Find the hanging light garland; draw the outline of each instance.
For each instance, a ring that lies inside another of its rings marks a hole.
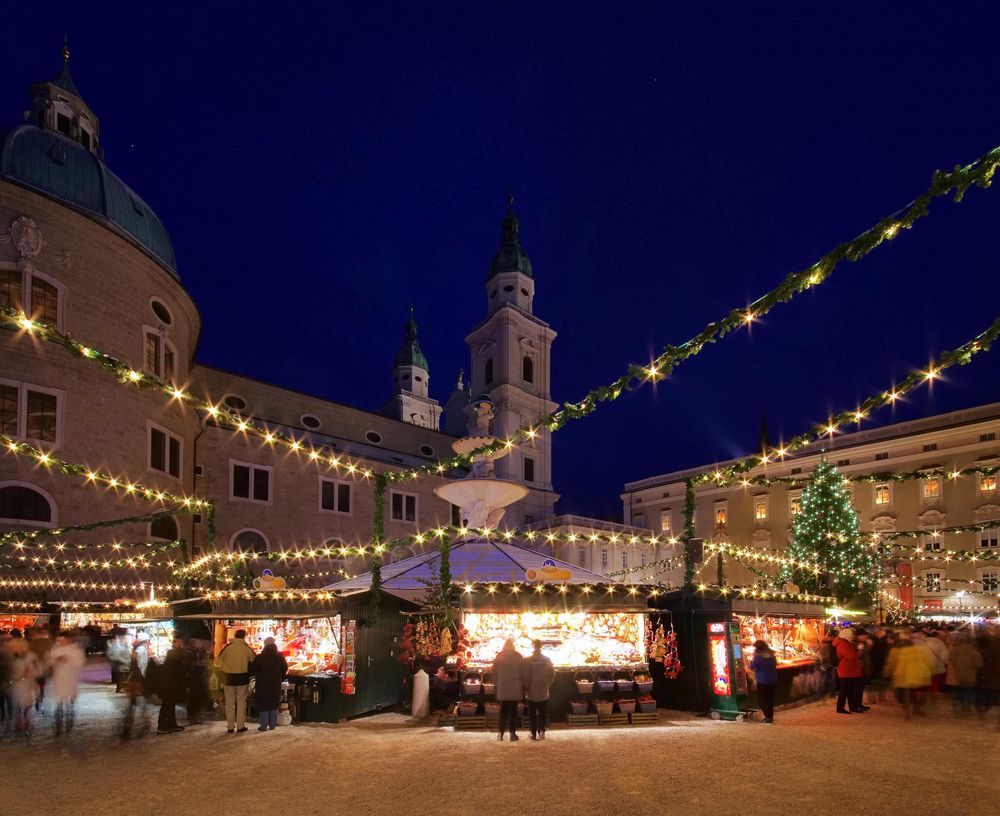
[[[129,584],[91,581],[76,581],[59,579],[23,578],[14,578],[0,577],[0,588],[27,589],[71,589],[94,590],[129,591],[144,592],[150,589],[150,583]],[[172,584],[164,585],[154,584],[152,588],[169,592],[182,590],[181,586]]]
[[[173,569],[179,562],[175,559],[160,561],[150,560],[156,555],[184,546],[184,540],[179,539],[174,541],[163,543],[159,542],[147,544],[151,548],[146,552],[114,559],[77,559],[56,558],[50,555],[8,554],[0,557],[0,568],[29,569],[33,571],[100,570],[119,568],[142,569],[164,568]]]

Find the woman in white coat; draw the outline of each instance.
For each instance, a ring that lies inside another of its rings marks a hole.
[[[57,636],[56,644],[49,653],[51,672],[49,685],[55,704],[55,732],[58,737],[63,733],[69,734],[73,729],[75,714],[75,702],[78,696],[79,678],[86,661],[84,650],[64,631]]]
[[[14,713],[15,735],[28,737],[30,732],[30,713],[35,703],[38,692],[37,678],[42,672],[35,655],[29,648],[20,631],[15,628],[5,646],[11,661],[10,694]]]

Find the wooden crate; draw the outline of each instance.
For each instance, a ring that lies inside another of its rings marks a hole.
[[[597,713],[590,713],[578,715],[571,713],[567,715],[567,723],[569,727],[594,727],[600,725]]]
[[[599,724],[602,726],[627,726],[629,723],[629,714],[613,713],[606,716],[599,716]]]
[[[474,716],[456,717],[454,725],[455,730],[482,730],[486,725],[486,719],[483,715]]]
[[[647,713],[637,712],[633,712],[629,717],[631,725],[647,725],[658,724],[659,720],[659,716],[658,712],[651,712]]]

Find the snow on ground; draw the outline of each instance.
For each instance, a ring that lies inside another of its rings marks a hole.
[[[0,813],[88,816],[273,813],[282,816],[395,814],[476,816],[486,813],[514,816],[524,813],[611,816],[649,814],[806,814],[820,816],[960,813],[964,816],[995,815],[1000,794],[1000,735],[995,708],[988,721],[956,720],[944,703],[926,718],[905,722],[896,706],[880,706],[863,715],[836,716],[832,700],[778,712],[776,725],[719,722],[663,710],[659,726],[612,729],[551,729],[545,742],[497,743],[495,735],[414,724],[401,714],[383,714],[340,725],[298,725],[267,732],[227,736],[224,722],[212,722],[172,736],[151,736],[122,745],[113,735],[116,707],[122,702],[106,686],[90,685],[83,689],[77,729],[69,739],[53,738],[51,713],[39,718],[31,746],[0,739]]]

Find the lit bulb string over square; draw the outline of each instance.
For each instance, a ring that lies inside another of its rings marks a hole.
[[[390,481],[401,481],[434,474],[442,475],[454,469],[469,466],[477,456],[512,447],[520,441],[533,439],[541,430],[556,431],[572,419],[580,419],[592,413],[599,402],[615,400],[639,384],[654,383],[669,376],[676,366],[701,352],[706,346],[739,327],[748,327],[779,305],[827,280],[842,261],[857,261],[928,214],[931,200],[954,192],[954,200],[959,203],[972,185],[988,189],[1000,160],[1000,146],[965,166],[957,166],[951,171],[936,171],[926,192],[850,241],[840,244],[807,268],[788,274],[778,286],[744,307],[733,309],[725,318],[707,324],[701,332],[677,346],[669,346],[647,365],[633,364],[615,382],[590,390],[579,402],[565,402],[561,408],[520,429],[507,438],[435,464],[383,474]],[[0,309],[0,325],[59,344],[76,357],[96,363],[112,372],[122,385],[158,390],[167,398],[187,403],[234,430],[257,436],[269,444],[281,444],[306,455],[307,460],[331,465],[348,477],[369,479],[375,474],[363,464],[332,456],[291,434],[267,428],[261,420],[243,416],[212,400],[201,400],[187,390],[129,366],[119,360],[17,310],[4,307]]]
[[[46,555],[31,554],[32,546],[27,544],[22,548],[15,547],[14,551],[0,555],[0,569],[18,569],[32,571],[106,570],[123,568],[148,570],[161,568],[175,570],[181,562],[179,558],[163,560],[155,560],[155,556],[184,546],[186,541],[179,539],[171,542],[144,542],[142,546],[148,547],[146,552],[122,556],[117,558],[58,558],[51,552],[62,553],[67,547],[54,546],[50,549],[46,548]],[[79,549],[87,549],[82,544]]]
[[[68,533],[88,531],[140,523],[144,524],[164,518],[171,517],[175,514],[176,510],[162,510],[157,512],[76,525],[41,529],[35,528],[11,531],[0,533],[0,545],[15,544],[22,548],[29,546],[43,548],[50,546],[45,543],[48,539],[65,537]],[[77,545],[58,542],[61,548],[70,547],[80,549],[95,548],[99,549],[108,547],[117,548],[135,546],[145,546],[147,542],[132,544],[117,541],[110,543],[98,543]]]

